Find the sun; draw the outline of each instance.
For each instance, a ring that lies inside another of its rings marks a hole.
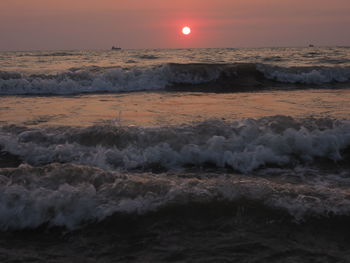
[[[191,31],[190,27],[186,26],[182,28],[182,32],[184,35],[188,35],[192,32]]]

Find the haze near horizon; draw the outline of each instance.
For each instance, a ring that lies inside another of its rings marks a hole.
[[[0,50],[98,49],[107,49],[116,44],[124,48],[191,48],[214,47],[252,47],[275,46],[304,46],[311,43],[317,45],[350,45],[350,35],[347,30],[350,26],[350,2],[346,0],[317,0],[311,1],[293,0],[253,0],[243,1],[219,0],[215,1],[181,0],[174,2],[157,0],[141,1],[132,0],[125,2],[109,0],[78,0],[74,1],[62,0],[58,1],[34,0],[1,0],[0,5]],[[180,31],[185,26],[191,26],[192,34],[186,38]]]

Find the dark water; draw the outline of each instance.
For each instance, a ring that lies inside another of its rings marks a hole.
[[[47,229],[27,230],[19,232],[6,232],[1,235],[1,262],[157,262],[349,262],[349,237],[348,218],[313,219],[303,223],[294,223],[284,214],[278,211],[262,209],[246,200],[236,204],[215,203],[203,205],[189,205],[185,207],[175,207],[138,217],[132,216],[120,216],[116,215],[98,224],[92,224],[79,230],[68,232],[57,229]]]

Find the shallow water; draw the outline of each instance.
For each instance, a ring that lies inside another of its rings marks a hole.
[[[0,111],[1,125],[13,124],[33,127],[54,126],[88,126],[102,124],[149,126],[179,125],[186,123],[199,122],[214,118],[230,121],[245,118],[257,118],[266,116],[283,115],[297,118],[306,117],[347,119],[350,115],[350,90],[346,89],[341,90],[314,89],[310,90],[271,91],[248,93],[216,93],[184,92],[149,92],[114,94],[101,94],[61,97],[54,96],[28,97],[8,96],[0,97],[1,106]]]

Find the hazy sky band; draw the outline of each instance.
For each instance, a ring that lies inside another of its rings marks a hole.
[[[248,47],[271,46],[304,46],[310,43],[317,45],[350,45],[350,0],[212,0],[180,0],[176,1],[156,0],[131,0],[127,1],[115,0],[0,0],[0,50],[77,49],[105,49],[116,44],[126,48],[182,48],[205,47]],[[192,26],[192,35],[185,38],[181,33],[181,28],[186,25]]]

